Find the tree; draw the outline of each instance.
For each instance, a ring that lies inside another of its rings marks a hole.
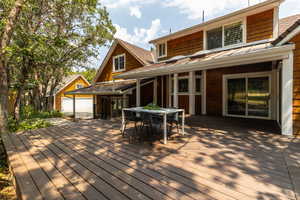
[[[6,18],[4,13],[1,17],[0,48],[0,75],[1,73],[0,80],[0,104],[1,102],[0,109],[0,133],[4,133],[7,131],[8,105],[8,79],[7,52],[7,48],[10,44],[15,25],[25,1],[23,0],[16,0]],[[2,3],[3,5],[8,2],[3,1]],[[2,12],[5,13],[5,11],[3,8]]]
[[[75,67],[84,67],[87,61],[92,57],[96,57],[99,53],[99,47],[105,45],[111,41],[115,32],[115,28],[113,26],[108,13],[98,0],[27,0],[26,4],[20,13],[10,44],[6,53],[7,66],[10,83],[10,88],[15,90],[16,95],[14,115],[16,119],[20,118],[19,106],[25,104],[22,98],[26,97],[36,110],[44,110],[50,107],[49,102],[47,97],[52,95],[62,79],[65,76]],[[5,8],[0,2],[0,9]]]
[[[84,70],[75,72],[72,72],[72,74],[79,74],[83,76],[91,83],[92,83],[96,75],[97,71],[95,68],[85,68]]]

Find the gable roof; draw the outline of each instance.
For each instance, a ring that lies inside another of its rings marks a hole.
[[[129,43],[120,39],[117,39],[121,45],[126,47],[123,47],[140,59],[143,63],[144,64],[150,64],[154,62],[153,57],[151,53],[151,51],[146,50],[142,48]]]
[[[173,39],[180,37],[200,31],[207,26],[211,24],[215,23],[232,18],[234,18],[237,16],[246,15],[244,16],[256,14],[263,11],[274,8],[274,7],[278,7],[284,0],[267,0],[262,2],[236,11],[220,17],[215,18],[211,20],[209,20],[200,24],[195,25],[187,28],[155,39],[150,41],[150,43],[155,43]]]
[[[58,94],[61,91],[74,81],[78,78],[82,78],[89,86],[90,84],[82,75],[78,74],[74,74],[72,75],[71,75],[64,77],[60,83],[56,88],[54,91],[54,95]]]
[[[276,45],[281,45],[287,42],[300,32],[300,14],[296,15],[295,15],[284,18],[280,20],[280,25],[279,29],[280,33],[279,37],[271,44]]]
[[[149,51],[137,46],[124,41],[120,39],[116,38],[113,43],[99,68],[95,77],[93,83],[95,83],[101,74],[103,70],[113,53],[118,44],[122,46],[125,49],[133,56],[143,65],[147,65],[153,63],[154,61],[151,51]]]
[[[279,24],[279,35],[283,34],[283,33],[300,19],[300,14],[296,14],[298,15],[294,15],[290,16],[280,19]]]

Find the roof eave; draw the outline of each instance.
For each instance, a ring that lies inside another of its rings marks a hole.
[[[290,52],[295,48],[295,44],[288,44],[290,45],[281,46],[257,51],[241,55],[229,56],[221,58],[218,58],[206,61],[202,61],[193,63],[185,64],[181,64],[173,66],[161,67],[154,69],[133,73],[129,73],[116,76],[116,78],[121,78],[125,79],[130,78],[145,78],[176,73],[180,73],[184,72],[202,70],[214,69],[224,67],[229,67],[233,66],[250,64],[280,60],[288,58]],[[255,57],[255,59],[252,58]]]

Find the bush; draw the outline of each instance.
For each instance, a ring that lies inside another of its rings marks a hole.
[[[28,119],[41,118],[43,119],[48,118],[61,117],[64,115],[60,112],[55,110],[51,111],[43,111],[45,112],[39,111],[35,111],[33,107],[29,105],[22,107],[21,114],[21,119]]]
[[[41,128],[45,128],[51,126],[51,123],[43,119],[38,118],[26,119],[22,121],[19,123],[17,123],[17,121],[10,117],[8,123],[8,127],[11,132],[15,132],[22,131],[31,130]]]
[[[33,129],[44,128],[51,126],[51,123],[42,119],[35,118],[37,119],[28,119],[23,121],[19,123],[19,127],[18,131],[31,130]]]

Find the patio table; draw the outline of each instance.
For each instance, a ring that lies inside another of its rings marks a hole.
[[[170,114],[178,113],[182,113],[182,130],[181,134],[184,135],[184,131],[185,115],[185,111],[184,109],[168,108],[162,108],[158,110],[153,110],[145,109],[142,107],[135,107],[131,108],[123,108],[122,111],[122,131],[124,131],[125,125],[125,119],[124,110],[132,111],[133,112],[140,113],[144,112],[145,113],[149,113],[155,115],[161,115],[163,116],[163,120],[164,138],[164,144],[167,144],[167,115]]]

